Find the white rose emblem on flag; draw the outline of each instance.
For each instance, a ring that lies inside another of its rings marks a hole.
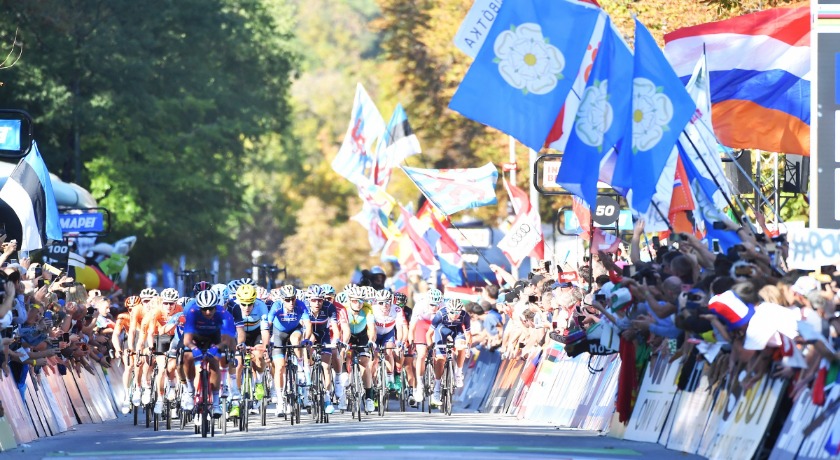
[[[579,109],[576,122],[574,126],[577,135],[584,144],[601,149],[605,134],[613,124],[613,108],[608,99],[608,82],[604,80],[588,87],[584,90]]]
[[[673,104],[668,96],[660,91],[652,81],[646,78],[635,78],[633,84],[633,116],[632,139],[633,152],[650,150],[658,144],[674,114]]]
[[[540,25],[533,23],[525,23],[518,26],[514,26],[498,35],[494,44],[494,50],[496,57],[493,62],[498,63],[500,75],[510,86],[522,90],[524,94],[532,93],[539,95],[550,93],[557,85],[558,80],[564,78],[561,73],[565,66],[565,58],[558,48],[548,43],[548,39],[543,36]]]

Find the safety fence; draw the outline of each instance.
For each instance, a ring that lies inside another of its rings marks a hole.
[[[456,396],[456,409],[514,415],[519,418],[569,428],[596,430],[613,437],[634,441],[658,443],[672,450],[691,453],[713,459],[747,459],[761,457],[773,460],[837,458],[837,449],[840,444],[840,383],[826,386],[825,404],[814,405],[808,389],[801,394],[784,420],[777,416],[789,390],[787,380],[766,377],[746,391],[736,389],[731,392],[723,385],[713,385],[703,371],[703,363],[684,367],[682,360],[671,361],[669,356],[656,357],[646,365],[628,424],[619,423],[616,405],[621,361],[618,354],[602,356],[585,353],[572,357],[565,354],[563,344],[552,342],[544,348],[514,359],[502,359],[500,353],[482,350],[473,356],[465,372],[465,385]]]
[[[118,408],[117,402],[124,398],[122,379],[123,370],[116,362],[107,369],[95,363],[90,364],[93,372],[82,367],[68,367],[65,374],[44,367],[33,377],[32,373],[27,374],[25,386],[22,391],[11,376],[0,380],[0,401],[5,414],[0,419],[0,451],[6,451],[39,438],[56,435],[82,423],[99,423],[117,418]]]

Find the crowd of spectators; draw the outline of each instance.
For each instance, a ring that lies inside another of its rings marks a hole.
[[[789,379],[792,401],[806,388],[813,388],[814,402],[819,402],[822,387],[837,380],[840,363],[840,276],[837,267],[815,267],[813,272],[785,270],[786,240],[768,232],[763,224],[755,230],[750,224],[727,223],[729,233],[741,241],[724,251],[714,251],[692,234],[673,234],[670,242],[649,242],[644,234],[644,221],[638,221],[625,256],[600,252],[590,260],[583,259],[579,267],[563,270],[555,264],[542,262],[523,279],[518,279],[497,265],[490,266],[497,278],[497,285],[482,287],[481,300],[466,306],[472,317],[474,345],[498,351],[506,358],[523,357],[553,341],[564,343],[567,355],[589,352],[599,354],[621,353],[622,359],[636,365],[636,378],[631,385],[639,385],[644,364],[655,354],[664,354],[674,360],[683,356],[685,369],[693,369],[701,360],[711,386],[726,385],[729,391],[747,390],[767,375]],[[633,389],[620,386],[619,390],[632,393]]]
[[[85,370],[93,373],[92,363],[97,363],[109,368],[112,353],[111,336],[119,309],[97,290],[87,291],[84,286],[54,267],[31,262],[25,258],[18,261],[10,258],[17,252],[17,243],[13,241],[5,242],[5,236],[0,236],[3,251],[0,255],[0,335],[2,342],[0,349],[0,380],[13,379],[23,396],[28,373],[36,374],[41,372],[66,374],[69,368],[77,373]]]

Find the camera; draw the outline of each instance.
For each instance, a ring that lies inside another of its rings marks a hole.
[[[528,302],[532,303],[536,303],[538,300],[538,296],[532,295],[531,294],[528,298]]]
[[[724,222],[720,221],[716,221],[714,222],[713,223],[713,229],[716,230],[725,230],[726,228],[726,226]]]

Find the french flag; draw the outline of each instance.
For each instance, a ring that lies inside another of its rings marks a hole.
[[[723,145],[735,148],[755,148],[769,151],[805,155],[810,155],[810,99],[811,81],[810,58],[810,7],[771,9],[730,19],[680,29],[665,35],[665,53],[677,74],[684,82],[688,80],[696,63],[705,51],[709,67],[714,131]]]

